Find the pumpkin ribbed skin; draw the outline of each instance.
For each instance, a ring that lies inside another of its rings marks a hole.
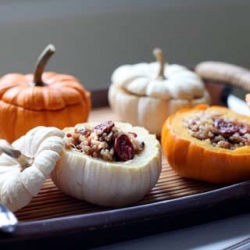
[[[23,136],[16,140],[10,145],[4,140],[0,139],[0,202],[14,212],[29,204],[33,197],[37,196],[43,184],[53,170],[57,161],[60,159],[60,152],[62,151],[64,144],[63,140],[64,132],[54,127],[46,127],[40,126],[29,131]]]
[[[232,150],[215,147],[205,141],[200,140],[193,137],[189,134],[187,129],[182,124],[182,120],[195,112],[200,112],[198,111],[208,109],[212,112],[215,111],[225,115],[227,117],[235,118],[240,122],[244,122],[250,126],[250,117],[238,114],[224,107],[214,106],[209,107],[206,105],[200,105],[192,109],[184,109],[179,111],[168,118],[162,127],[161,136],[161,142],[163,151],[170,165],[180,176],[214,183],[234,183],[250,179],[250,146],[245,146]]]
[[[60,129],[69,126],[73,126],[77,123],[87,121],[91,106],[90,93],[86,91],[79,81],[75,77],[68,75],[60,74],[52,72],[46,72],[41,75],[46,86],[35,86],[32,84],[33,80],[33,74],[21,75],[23,74],[7,74],[0,79],[0,137],[11,142],[18,138],[34,127],[39,126],[54,126]]]
[[[128,123],[116,122],[115,125],[125,132],[132,132],[137,134],[137,138],[145,143],[145,148],[131,160],[110,162],[97,158],[92,157],[74,150],[64,148],[61,153],[61,157],[51,175],[52,180],[59,189],[65,193],[81,200],[85,200],[91,203],[103,206],[119,207],[128,205],[140,200],[154,187],[158,180],[161,172],[162,167],[161,160],[162,160],[161,153],[160,142],[156,139],[155,135],[149,134],[147,130],[141,127],[134,127]],[[66,135],[73,132],[75,128],[80,128],[86,125],[93,128],[100,123],[88,123],[84,124],[78,124],[74,127],[70,127],[63,130]]]

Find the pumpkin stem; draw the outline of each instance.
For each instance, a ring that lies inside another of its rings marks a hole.
[[[47,85],[42,81],[42,75],[44,71],[46,65],[51,56],[55,53],[55,49],[54,45],[50,44],[49,44],[40,55],[37,60],[35,69],[34,74],[34,79],[33,79],[35,87],[36,86],[43,86]]]
[[[34,158],[35,157],[30,157],[23,154],[18,150],[14,149],[6,140],[1,139],[0,142],[0,154],[4,153],[15,159],[20,165],[21,169],[21,172],[25,169],[29,167],[33,164]]]
[[[165,60],[162,50],[158,48],[157,48],[153,50],[153,53],[156,59],[159,63],[160,64],[160,68],[157,76],[158,79],[166,79],[164,75],[165,61]]]

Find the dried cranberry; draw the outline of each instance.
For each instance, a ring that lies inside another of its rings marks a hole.
[[[108,122],[104,122],[94,127],[94,129],[93,129],[95,133],[97,133],[99,135],[103,134],[104,132],[108,134],[110,131],[111,133],[111,131],[114,126],[115,125],[113,121],[106,121]]]
[[[239,132],[239,126],[231,122],[227,121],[224,120],[220,118],[216,118],[215,120],[214,118],[214,126],[219,130],[219,134],[221,134],[223,136],[230,136],[237,132]]]
[[[250,128],[245,124],[240,124],[239,127],[239,131],[240,135],[243,135],[247,133],[250,133]]]
[[[116,159],[122,161],[126,161],[132,159],[133,159],[134,155],[135,154],[133,145],[129,138],[126,134],[121,134],[115,139],[114,144],[114,148],[115,156],[118,158]]]
[[[71,133],[67,133],[66,136],[67,138],[68,136],[68,138],[72,136],[72,134]]]

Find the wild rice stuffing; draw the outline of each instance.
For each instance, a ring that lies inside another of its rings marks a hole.
[[[98,125],[93,128],[89,127],[75,128],[73,133],[67,133],[66,138],[65,144],[66,148],[71,148],[82,153],[93,157],[102,159],[106,161],[126,161],[134,158],[134,154],[139,154],[144,148],[145,144],[137,139],[137,134],[130,132],[123,132],[120,128],[116,127],[113,121],[108,121]]]
[[[250,128],[247,124],[239,122],[234,119],[229,119],[225,117],[220,114],[211,114],[211,112],[201,111],[183,120],[183,124],[185,128],[188,128],[189,133],[194,137],[200,140],[204,140],[216,147],[232,150],[241,147],[250,145]]]

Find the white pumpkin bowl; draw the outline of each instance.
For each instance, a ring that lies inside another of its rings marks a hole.
[[[61,153],[61,157],[51,175],[52,180],[59,189],[65,193],[78,199],[87,201],[94,204],[105,206],[119,207],[133,203],[141,199],[154,187],[158,180],[161,172],[161,153],[160,144],[155,135],[149,134],[145,128],[133,127],[129,124],[125,123],[115,122],[115,125],[125,131],[131,131],[136,133],[138,138],[144,141],[145,147],[143,151],[132,159],[124,162],[108,162],[101,159],[97,159],[92,157],[70,149],[63,149]],[[64,133],[73,132],[74,128],[64,128]],[[93,127],[99,123],[87,123],[87,125]],[[77,124],[75,127],[80,128],[86,124]]]

